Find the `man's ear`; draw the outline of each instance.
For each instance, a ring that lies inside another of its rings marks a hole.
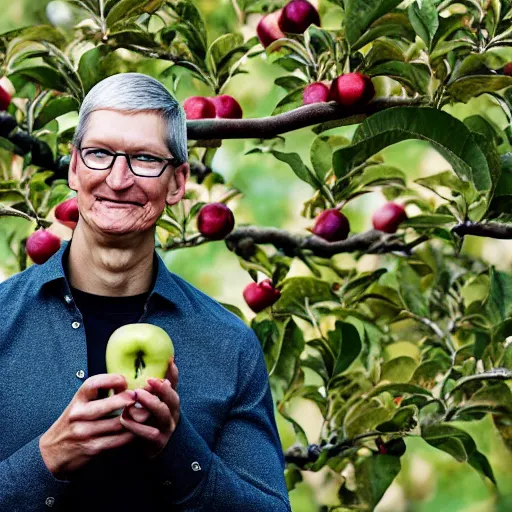
[[[186,186],[186,182],[190,175],[190,167],[188,163],[185,163],[174,169],[171,178],[169,182],[166,200],[167,205],[173,205],[179,202],[183,197],[185,193]]]
[[[76,147],[72,145],[72,152],[69,166],[68,171],[68,185],[71,190],[78,191],[78,180],[76,172],[77,161],[78,157],[78,151]]]

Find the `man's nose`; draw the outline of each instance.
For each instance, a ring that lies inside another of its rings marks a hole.
[[[127,157],[119,155],[116,159],[114,163],[106,180],[107,184],[113,189],[122,189],[127,188],[134,183],[134,176],[129,167]]]

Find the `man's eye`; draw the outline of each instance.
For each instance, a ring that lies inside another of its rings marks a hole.
[[[159,158],[155,157],[151,155],[143,154],[139,155],[134,155],[134,159],[135,158],[142,161],[160,162],[162,160]]]
[[[109,152],[99,149],[94,149],[92,150],[88,150],[86,154],[86,156],[88,156],[92,155],[96,157],[109,156],[111,156]]]

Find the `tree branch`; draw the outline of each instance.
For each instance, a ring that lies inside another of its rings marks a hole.
[[[474,223],[470,221],[466,221],[453,227],[451,231],[462,237],[466,235],[470,235],[484,237],[488,237],[498,239],[512,239],[512,225],[489,221],[490,222]]]

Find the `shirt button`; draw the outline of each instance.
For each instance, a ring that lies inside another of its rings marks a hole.
[[[200,464],[196,461],[194,461],[191,465],[192,470],[196,472],[201,470],[201,468]]]
[[[69,304],[72,300],[70,296],[68,295],[67,294],[64,298],[67,303]]]
[[[162,485],[166,486],[170,486],[171,485],[171,481],[167,480],[163,482]]]
[[[80,323],[75,321],[75,322],[72,323],[72,327],[75,329],[79,328],[80,327]]]
[[[82,370],[80,370],[76,372],[76,376],[81,379],[85,376],[85,372]]]
[[[53,506],[55,502],[55,498],[51,497],[47,497],[45,501],[46,506],[50,507],[54,507]]]

